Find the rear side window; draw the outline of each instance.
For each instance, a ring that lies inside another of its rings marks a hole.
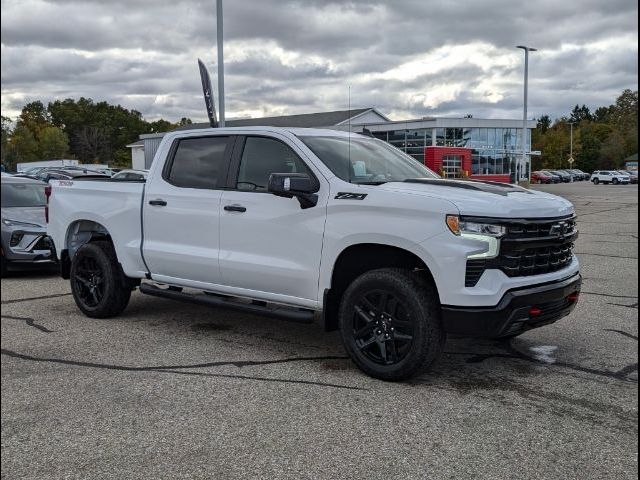
[[[240,190],[267,191],[269,177],[273,173],[306,173],[313,178],[312,174],[300,158],[293,151],[289,146],[277,140],[263,137],[247,137],[241,158],[236,188]]]
[[[170,168],[165,177],[168,182],[179,187],[205,189],[213,189],[224,185],[224,175],[226,170],[225,153],[228,144],[229,137],[216,137],[189,138],[180,140],[176,148]]]

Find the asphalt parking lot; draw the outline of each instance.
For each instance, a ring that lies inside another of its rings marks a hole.
[[[589,182],[534,187],[562,195],[576,204],[581,234],[576,246],[584,282],[581,300],[575,312],[557,323],[506,342],[449,339],[445,355],[429,373],[408,383],[386,383],[366,377],[346,358],[337,333],[325,334],[320,324],[306,325],[168,301],[135,293],[125,314],[113,320],[92,320],[81,315],[74,305],[68,283],[54,275],[18,274],[2,280],[2,479],[149,478],[374,478],[493,478],[606,479],[637,478],[638,410],[638,186],[592,186]]]

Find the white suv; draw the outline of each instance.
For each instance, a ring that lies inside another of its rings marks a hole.
[[[606,170],[608,171],[595,171],[591,176],[590,180],[595,184],[603,183],[607,184],[611,183],[615,185],[620,184],[629,184],[630,180],[628,176],[619,173],[615,171]]]

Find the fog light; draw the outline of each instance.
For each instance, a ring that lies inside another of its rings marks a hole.
[[[13,247],[18,245],[22,239],[24,235],[22,233],[18,233],[16,232],[12,234],[10,240],[10,246],[12,246]]]

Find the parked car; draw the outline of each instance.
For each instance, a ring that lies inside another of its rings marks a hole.
[[[636,170],[626,170],[626,172],[630,175],[631,179],[631,183],[638,183],[638,171]],[[635,178],[635,182],[634,180]]]
[[[541,170],[541,172],[545,173],[550,176],[551,176],[553,184],[554,183],[561,183],[563,178],[556,174],[551,171],[547,170]]]
[[[570,180],[568,181],[573,182],[580,181],[582,180],[582,176],[571,169],[562,169],[559,171],[569,175]]]
[[[64,169],[46,169],[35,175],[37,179],[48,183],[52,180],[70,180],[81,177],[96,177],[109,178],[108,176],[101,173],[85,169],[66,168]]]
[[[629,184],[630,180],[629,176],[621,174],[614,170],[603,170],[601,171],[594,171],[591,177],[591,181],[596,185],[600,183],[617,185],[618,184]]]
[[[629,183],[634,184],[638,183],[638,177],[633,175],[628,171],[624,170],[617,170],[616,172],[629,178]]]
[[[148,170],[144,170],[124,169],[119,172],[114,174],[111,178],[115,180],[146,180],[148,175]]]
[[[543,171],[533,171],[531,174],[531,182],[538,184],[546,184],[555,183],[553,177],[550,173]]]
[[[572,181],[572,175],[562,170],[550,170],[550,172],[560,177],[561,182],[566,183],[568,183]]]
[[[46,183],[37,180],[13,176],[1,176],[1,242],[2,246],[1,259],[1,273],[4,278],[7,270],[30,264],[43,264],[53,265],[55,261],[51,248],[52,244],[46,234],[45,209],[46,202],[45,193]]]
[[[441,354],[447,334],[505,338],[561,319],[575,308],[580,288],[579,264],[571,249],[578,234],[574,206],[565,198],[508,184],[443,179],[401,151],[380,140],[347,132],[313,129],[246,127],[167,132],[161,141],[146,183],[107,181],[51,182],[49,201],[50,215],[48,228],[78,308],[88,317],[107,318],[122,314],[135,287],[145,294],[309,322],[321,311],[326,330],[340,330],[345,349],[356,365],[371,376],[387,380],[400,380],[419,374]]]
[[[590,176],[591,175],[579,169],[573,169],[571,170],[582,177],[580,178],[584,181],[589,180]]]

